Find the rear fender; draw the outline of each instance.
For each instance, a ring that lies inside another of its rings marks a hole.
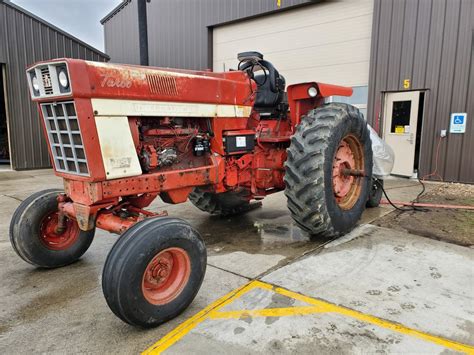
[[[307,114],[307,112],[323,104],[325,99],[326,98],[332,96],[351,96],[353,92],[352,88],[348,87],[334,85],[315,82],[309,82],[305,83],[301,83],[288,86],[287,90],[288,96],[288,101],[290,108],[290,117],[293,128],[297,126],[301,120],[301,117]],[[315,97],[311,97],[308,92],[311,87],[315,87],[317,91],[317,95]]]

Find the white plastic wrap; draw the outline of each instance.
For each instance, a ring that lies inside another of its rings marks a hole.
[[[367,125],[369,129],[370,133],[370,137],[372,142],[373,158],[373,175],[378,178],[382,178],[386,176],[390,175],[393,168],[395,157],[394,153],[391,147],[382,140],[371,126]]]

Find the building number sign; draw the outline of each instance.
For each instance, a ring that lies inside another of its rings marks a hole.
[[[410,89],[411,85],[411,80],[409,79],[404,79],[403,82],[403,88],[406,89]]]

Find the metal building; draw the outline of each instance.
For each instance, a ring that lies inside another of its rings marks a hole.
[[[474,107],[474,2],[470,0],[330,0],[322,1],[272,0],[201,0],[197,1],[175,0],[152,0],[148,3],[146,20],[148,61],[150,65],[182,68],[223,70],[236,67],[236,53],[243,50],[260,50],[287,78],[288,82],[312,80],[348,85],[354,87],[354,95],[346,101],[359,107],[371,123],[394,149],[396,154],[395,174],[474,183],[474,127],[473,123]],[[103,20],[107,52],[115,62],[140,63],[138,5],[146,0],[125,0]]]
[[[372,36],[371,65],[368,119],[375,127],[379,127],[385,138],[399,153],[397,169],[401,172],[417,170],[421,177],[431,173],[433,179],[474,183],[474,54],[474,0],[403,0],[393,1],[375,0]],[[455,125],[455,119],[463,121],[463,125]]]
[[[25,169],[42,168],[51,166],[36,106],[31,103],[28,91],[25,70],[27,66],[37,61],[65,57],[78,58],[96,61],[106,61],[110,58],[105,54],[30,13],[18,6],[6,0],[0,0],[0,162],[4,168],[10,164],[13,169]]]
[[[163,66],[193,69],[211,68],[213,59],[212,53],[213,29],[217,26],[246,18],[251,18],[259,15],[276,13],[283,10],[320,2],[320,0],[284,0],[280,2],[273,0],[198,0],[194,1],[178,0],[152,0],[147,3],[149,64],[153,66]],[[136,64],[141,63],[139,54],[138,10],[138,0],[124,0],[100,22],[104,25],[105,45],[105,52],[110,55],[114,62]],[[280,24],[275,23],[275,29],[283,30]]]

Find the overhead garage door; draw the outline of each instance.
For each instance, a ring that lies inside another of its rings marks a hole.
[[[373,4],[373,0],[339,0],[308,6],[214,28],[213,35],[213,63],[215,72],[237,67],[237,52],[256,50],[264,54],[265,58],[273,63],[289,84],[308,81],[317,81],[350,86],[367,86],[368,80]]]

